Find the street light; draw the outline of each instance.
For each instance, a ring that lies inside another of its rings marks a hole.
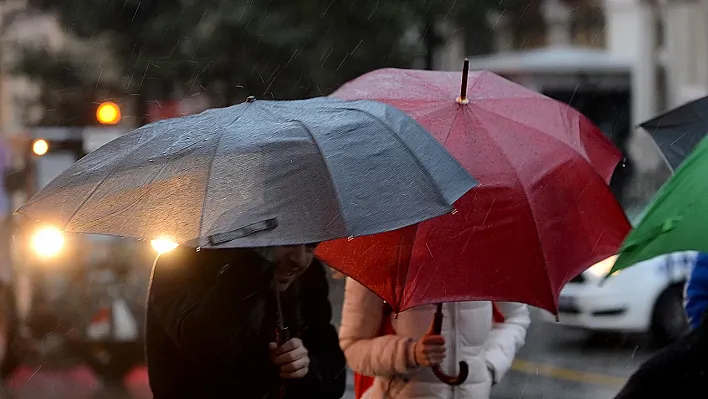
[[[99,123],[106,125],[114,125],[121,121],[121,113],[120,109],[118,105],[112,102],[102,102],[98,107],[96,113],[96,117]]]
[[[32,150],[35,155],[40,156],[44,155],[48,152],[49,148],[49,145],[47,141],[43,139],[38,139],[33,142],[32,146]]]
[[[158,254],[162,254],[170,252],[178,247],[179,245],[171,240],[167,238],[162,237],[151,241],[151,244],[153,248]]]
[[[46,226],[36,231],[32,237],[31,244],[35,254],[42,258],[50,258],[59,254],[64,247],[65,241],[63,234],[59,229],[53,226]]]

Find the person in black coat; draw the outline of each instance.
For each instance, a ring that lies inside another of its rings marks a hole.
[[[626,399],[679,398],[684,399],[699,398],[703,399],[708,398],[708,312],[706,312],[700,325],[685,337],[660,351],[654,356],[643,364],[631,377],[615,399]]]
[[[149,291],[146,331],[146,350],[149,381],[155,399],[196,398],[252,398],[256,399],[341,398],[345,389],[345,358],[339,346],[337,332],[331,323],[332,311],[328,298],[328,284],[324,267],[314,256],[314,246],[300,245],[255,249],[203,249],[198,251],[181,247],[158,258],[155,263]],[[290,336],[278,338],[283,322]]]

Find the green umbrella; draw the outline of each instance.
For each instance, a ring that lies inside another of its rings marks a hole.
[[[708,240],[704,234],[708,228],[708,139],[703,139],[694,151],[677,171],[661,188],[648,207],[641,220],[624,241],[617,260],[609,274],[635,264],[664,254],[689,250],[708,252]]]

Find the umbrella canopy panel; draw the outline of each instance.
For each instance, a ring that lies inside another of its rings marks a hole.
[[[708,241],[705,237],[705,229],[708,224],[708,185],[705,180],[708,173],[708,139],[703,139],[677,172],[661,188],[645,211],[641,220],[626,239],[610,274],[654,257],[675,252],[694,250],[708,253]]]
[[[487,300],[523,302],[555,312],[560,289],[571,279],[593,264],[615,254],[630,228],[627,218],[607,185],[621,155],[597,127],[572,108],[488,72],[471,72],[461,94],[459,72],[382,69],[367,74],[343,86],[333,96],[346,99],[375,99],[395,106],[415,118],[479,181],[480,185],[456,202],[458,212],[433,219],[405,229],[374,236],[328,242],[318,248],[318,253],[331,264],[376,292],[397,311],[432,302]]]
[[[369,101],[348,101],[318,98],[298,101],[251,101],[231,107],[210,110],[197,115],[162,121],[144,126],[109,143],[85,157],[64,172],[17,212],[32,218],[56,224],[68,231],[125,236],[144,239],[165,237],[182,244],[209,247],[283,245],[321,241],[334,238],[370,234],[405,226],[451,211],[451,204],[476,184],[474,180],[419,124],[402,112],[385,104]]]
[[[708,97],[704,97],[685,104],[656,117],[639,125],[650,133],[672,170],[676,170],[691,153],[700,142],[708,133]]]

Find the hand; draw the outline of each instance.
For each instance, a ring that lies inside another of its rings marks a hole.
[[[440,335],[435,335],[429,334],[424,336],[418,341],[415,343],[414,352],[414,357],[418,366],[428,367],[438,365],[444,360],[446,348],[445,345],[445,339]]]
[[[286,379],[297,379],[305,377],[308,374],[310,361],[308,352],[299,338],[294,338],[289,340],[279,347],[276,343],[271,342],[269,345],[271,356],[271,361],[280,368],[280,377]]]

